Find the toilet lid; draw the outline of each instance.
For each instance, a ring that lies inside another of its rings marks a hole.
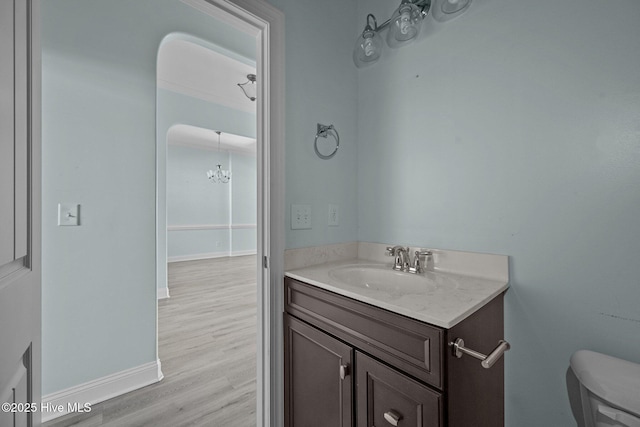
[[[580,382],[589,390],[596,395],[618,407],[640,416],[640,364],[631,362],[588,350],[579,350],[572,355],[570,363],[573,370]]]

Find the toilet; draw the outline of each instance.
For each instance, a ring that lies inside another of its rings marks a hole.
[[[588,350],[578,350],[571,357],[570,365],[580,383],[580,392],[585,423],[585,427],[640,427],[640,364],[631,362]]]

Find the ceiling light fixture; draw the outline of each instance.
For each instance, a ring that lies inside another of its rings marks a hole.
[[[207,176],[210,181],[214,183],[229,183],[231,176],[231,172],[228,170],[223,170],[221,167],[221,163],[218,163],[215,170],[211,170],[207,171]],[[218,154],[220,151],[220,145],[221,131],[215,131],[218,135]]]
[[[359,68],[369,65],[377,61],[381,56],[383,43],[379,33],[383,30],[388,29],[386,40],[388,47],[397,48],[410,43],[416,39],[420,32],[424,18],[430,10],[432,5],[432,0],[401,0],[400,4],[389,19],[379,26],[374,15],[368,13],[365,29],[356,41],[353,57],[355,65]],[[433,7],[438,11],[433,16],[439,21],[446,21],[466,11],[472,0],[433,0],[437,5]]]
[[[257,93],[256,80],[256,74],[247,74],[247,82],[243,83],[239,83],[237,84],[242,90],[246,97],[252,101],[256,100]]]

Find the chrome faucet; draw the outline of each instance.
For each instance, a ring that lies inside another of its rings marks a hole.
[[[395,246],[386,248],[388,256],[394,256],[394,264],[393,269],[399,271],[403,271],[416,274],[421,273],[424,271],[423,265],[421,261],[421,257],[426,257],[425,262],[426,264],[428,257],[432,256],[432,250],[415,250],[413,263],[410,262],[409,248],[398,245]]]
[[[409,252],[409,248],[407,246],[406,248],[399,245],[392,247],[387,247],[387,256],[393,256],[395,260],[393,268],[394,270],[403,271],[408,271],[410,262]]]

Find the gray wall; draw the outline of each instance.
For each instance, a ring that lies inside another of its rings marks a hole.
[[[256,229],[239,229],[231,227],[249,224],[255,225],[257,208],[256,156],[234,152],[224,152],[181,146],[169,145],[168,150],[167,175],[167,216],[169,226],[191,226],[214,225],[227,227],[226,229],[200,230],[168,230],[167,253],[169,258],[185,259],[189,257],[208,256],[227,256],[256,250]],[[223,168],[231,171],[233,179],[227,184],[211,183],[206,176],[206,171],[214,168],[219,161]]]
[[[249,224],[256,224],[257,220],[257,168],[256,157],[251,155],[247,155],[231,152],[231,169],[233,173],[231,185],[231,224],[239,226]],[[231,248],[232,254],[238,254],[245,253],[257,250],[257,229],[245,228],[233,228],[231,231]]]
[[[171,127],[177,124],[183,124],[212,129],[220,129],[226,132],[249,137],[256,137],[256,114],[233,109],[223,105],[196,98],[164,89],[158,88],[157,93],[157,161],[158,193],[157,226],[158,230],[157,241],[157,288],[163,288],[167,287],[167,256],[172,256],[167,245],[168,234],[172,235],[173,240],[179,248],[178,252],[184,252],[190,245],[190,240],[202,248],[208,246],[208,241],[222,241],[223,237],[220,231],[199,232],[195,231],[177,231],[166,233],[167,225],[178,225],[167,221],[167,205],[172,202],[167,199],[167,155],[168,151],[167,140],[167,135]],[[217,51],[240,61],[247,62],[247,58],[233,56],[233,52],[226,52],[217,45],[200,41],[206,47]],[[179,34],[174,34],[163,40],[184,39],[195,43],[199,41]],[[242,247],[248,243],[251,236],[243,236],[249,233],[244,230],[238,230],[237,236],[243,235]],[[255,46],[247,48],[242,52],[255,59]],[[227,233],[226,239],[228,247],[234,240]],[[254,204],[257,199],[257,192],[253,190],[254,198]],[[255,61],[249,64],[255,66]],[[255,170],[253,176],[257,177]]]
[[[356,137],[357,123],[357,71],[352,65],[351,59],[356,18],[355,1],[332,0],[314,1],[284,0],[268,0],[285,13],[286,109],[286,192],[285,196],[286,246],[292,248],[311,246],[357,240],[357,226]],[[322,160],[316,156],[313,146],[317,123],[334,124],[341,137],[339,152],[330,160]],[[290,207],[292,203],[312,204],[312,230],[290,230]],[[340,205],[340,223],[338,227],[328,227],[328,204]]]
[[[358,240],[397,243],[510,255],[511,287],[506,296],[506,336],[513,346],[506,356],[506,425],[513,427],[565,427],[573,424],[564,378],[572,352],[583,347],[640,362],[640,262],[640,96],[640,1],[552,0],[477,0],[466,15],[435,27],[431,33],[414,44],[387,54],[377,65],[358,71]],[[394,6],[385,0],[360,0],[359,18],[372,11],[380,20],[390,14]]]
[[[356,240],[405,243],[442,248],[501,253],[511,255],[511,284],[506,303],[506,335],[514,347],[507,355],[507,425],[513,427],[573,425],[564,383],[568,359],[573,350],[586,347],[637,361],[639,265],[640,169],[639,27],[640,3],[620,0],[607,4],[591,0],[558,2],[515,0],[476,0],[469,13],[436,29],[412,46],[390,52],[376,66],[357,71],[351,61],[351,49],[368,11],[385,20],[395,6],[384,0],[349,2],[269,1],[286,13],[287,136],[286,173],[287,228],[290,203],[313,203],[314,229],[287,232],[286,243],[289,248]],[[44,103],[43,322],[45,393],[154,360],[154,226],[154,130],[155,52],[164,34],[196,26],[198,35],[250,56],[240,41],[188,12],[180,3],[169,1],[45,0],[44,5]],[[317,122],[336,125],[343,140],[336,158],[324,162],[314,155],[312,144]],[[84,226],[63,231],[53,226],[57,201],[83,202]],[[327,204],[341,205],[341,227],[326,227]],[[156,7],[153,21],[146,13],[151,2]],[[121,219],[122,206],[129,207],[127,221]]]
[[[247,57],[254,55],[255,41],[175,0],[44,0],[43,6],[43,260],[43,395],[156,360],[156,224],[156,134],[156,55],[163,36],[181,30]],[[81,203],[81,226],[61,228],[56,226],[58,201]]]

